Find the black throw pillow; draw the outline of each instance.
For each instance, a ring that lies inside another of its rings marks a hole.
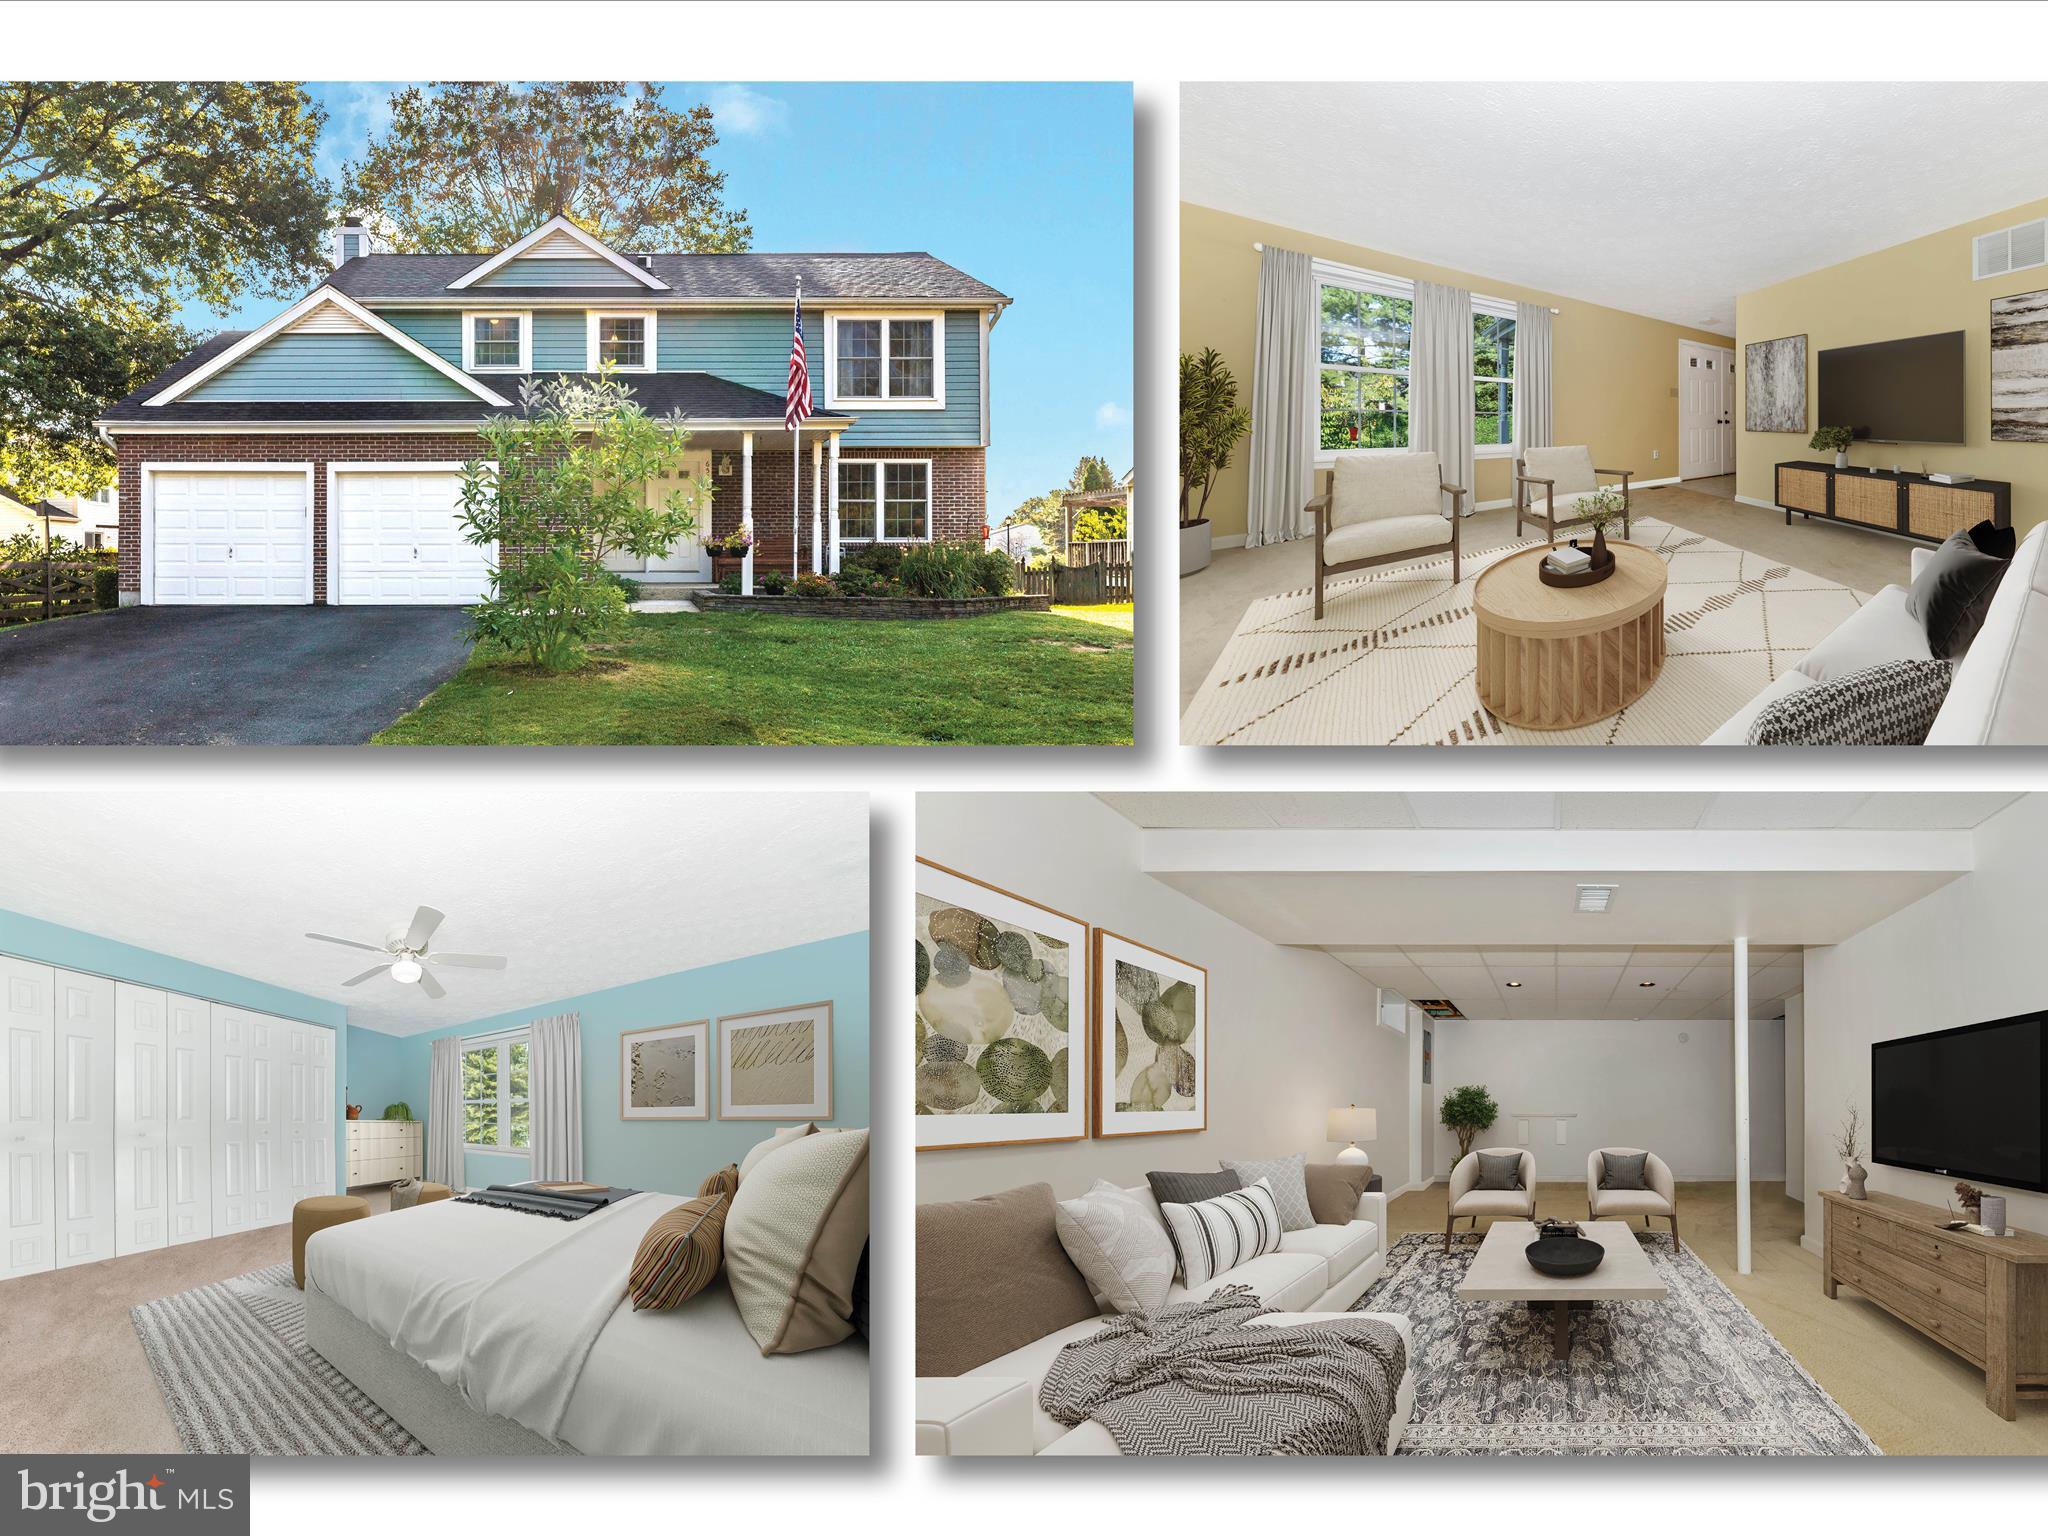
[[[1522,1189],[1522,1157],[1518,1154],[1499,1154],[1480,1152],[1478,1176],[1474,1189],[1486,1191],[1506,1191]]]
[[[1909,588],[1906,599],[1907,612],[1920,622],[1926,634],[1932,656],[1940,661],[1961,659],[1976,636],[2009,563],[1980,552],[1967,531],[1952,536],[1938,548]]]
[[[1967,530],[1972,543],[1982,553],[2001,560],[2011,560],[2016,552],[2017,540],[2016,530],[2009,526],[2002,528],[1985,519]]]
[[[1156,1201],[1163,1203],[1192,1204],[1238,1190],[1243,1185],[1240,1176],[1234,1171],[1225,1170],[1217,1172],[1149,1172],[1146,1177]]]
[[[1648,1153],[1623,1154],[1602,1151],[1602,1173],[1597,1186],[1603,1190],[1648,1190],[1646,1167]]]

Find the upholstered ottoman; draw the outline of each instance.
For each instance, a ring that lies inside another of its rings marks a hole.
[[[298,1201],[293,1208],[292,1227],[292,1265],[295,1285],[303,1290],[305,1273],[305,1248],[312,1235],[331,1226],[367,1217],[370,1213],[368,1203],[362,1196],[338,1195],[311,1197]]]
[[[445,1184],[426,1180],[420,1186],[417,1203],[422,1205],[431,1202],[450,1199],[454,1193],[451,1187]]]

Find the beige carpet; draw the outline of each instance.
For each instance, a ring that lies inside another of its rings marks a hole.
[[[1742,1277],[1735,1268],[1734,1185],[1727,1182],[1679,1185],[1681,1237],[1887,1455],[2048,1455],[2048,1402],[2021,1403],[2017,1422],[2007,1423],[1984,1406],[1982,1374],[1844,1287],[1833,1302],[1822,1296],[1819,1258],[1798,1246],[1804,1210],[1784,1195],[1782,1183],[1752,1185],[1753,1229],[1752,1275]],[[1390,1237],[1443,1230],[1446,1192],[1442,1183],[1396,1198],[1389,1207]],[[1584,1218],[1584,1183],[1539,1186],[1539,1214]]]
[[[1630,542],[1660,552],[1670,569],[1665,606],[1667,653],[1662,673],[1642,697],[1614,716],[1572,731],[1529,731],[1505,724],[1480,704],[1474,681],[1476,629],[1471,596],[1479,574],[1506,556],[1543,542],[1530,538],[1466,554],[1454,585],[1448,555],[1331,580],[1321,621],[1315,618],[1312,586],[1265,598],[1250,607],[1183,718],[1182,741],[1196,745],[1440,745],[1649,746],[1696,745],[1847,618],[1864,598],[1851,588],[1662,521],[1638,519]]]

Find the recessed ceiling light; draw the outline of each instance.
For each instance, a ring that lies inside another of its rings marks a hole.
[[[1519,988],[1523,986],[1522,982],[1515,980],[1504,982],[1505,986],[1509,988]]]
[[[1613,884],[1582,884],[1577,885],[1576,910],[1580,912],[1603,913],[1608,911],[1614,894],[1618,887]]]
[[[1657,984],[1653,981],[1645,980],[1637,982],[1640,988],[1652,988]]]

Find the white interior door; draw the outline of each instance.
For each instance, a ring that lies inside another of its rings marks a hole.
[[[115,1055],[114,984],[111,980],[59,969],[54,974],[55,1027],[53,1079],[56,1267],[63,1268],[115,1256]]]
[[[166,1001],[168,1043],[167,1092],[167,1242],[174,1245],[204,1239],[213,1233],[209,1067],[211,1036],[210,1004],[196,999],[170,993]]]
[[[301,468],[273,472],[243,470],[150,472],[152,599],[157,604],[303,604],[312,602],[311,563],[312,534],[307,475]]]
[[[325,1027],[282,1019],[276,1023],[280,1040],[275,1069],[279,1076],[278,1103],[279,1171],[288,1184],[290,1202],[313,1195],[335,1193],[332,1100],[332,1031]]]
[[[1716,442],[1718,474],[1727,475],[1735,473],[1736,467],[1735,429],[1733,420],[1736,398],[1734,374],[1735,352],[1731,349],[1719,349],[1718,365],[1710,371],[1719,381],[1719,418]]]
[[[166,993],[119,981],[115,985],[115,1253],[123,1255],[165,1247],[168,1239],[167,1111],[168,1041]]]
[[[330,522],[339,546],[334,597],[341,603],[396,605],[463,605],[481,600],[488,591],[495,546],[476,546],[465,540],[459,520],[460,476],[447,471],[405,472],[360,469],[335,471]]]
[[[274,1034],[278,1021],[261,1014],[214,1003],[211,1010],[213,1232],[216,1236],[253,1229],[281,1221],[276,1173],[275,1049]]]
[[[1721,364],[1721,348],[1682,340],[1679,344],[1679,395],[1680,479],[1714,476],[1722,473],[1720,448],[1721,388],[1729,379]]]
[[[0,1279],[54,1268],[52,1081],[54,1025],[54,974],[51,967],[0,955],[0,1162],[4,1162],[4,1184],[0,1184]]]

